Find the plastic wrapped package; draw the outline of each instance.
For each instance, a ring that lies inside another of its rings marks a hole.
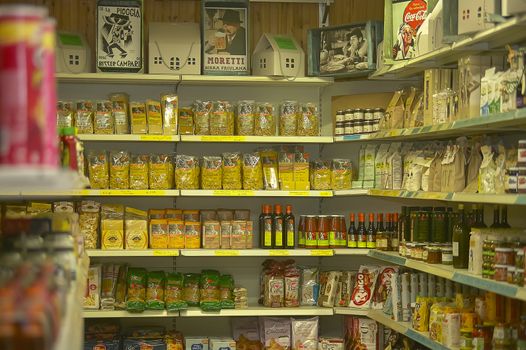
[[[234,278],[230,275],[221,275],[219,281],[220,297],[221,309],[234,309],[235,305],[233,292],[234,288]]]
[[[126,207],[125,212],[125,248],[132,250],[140,250],[148,248],[148,222],[147,213],[148,212],[129,207]]]
[[[257,152],[253,153],[247,153],[243,154],[243,189],[248,190],[259,190],[263,189],[263,174],[261,158],[260,154]]]
[[[59,128],[74,127],[74,107],[72,102],[68,101],[57,101],[57,127]]]
[[[130,120],[131,128],[131,134],[146,134],[148,131],[148,127],[146,113],[146,105],[142,102],[131,102],[130,105],[131,116]]]
[[[124,206],[115,204],[103,204],[101,207],[101,248],[104,250],[120,250],[124,249]]]
[[[99,229],[100,211],[100,204],[96,202],[92,201],[83,201],[80,203],[79,214],[79,224],[80,232],[84,240],[84,245],[85,249],[97,249],[99,245],[99,237],[98,233]]]
[[[299,109],[299,105],[297,101],[283,101],[280,106],[280,110],[279,119],[280,117],[279,126],[279,136],[297,136],[298,119]]]
[[[87,288],[87,292],[84,296],[83,307],[86,309],[93,309],[98,310],[100,306],[100,299],[101,281],[102,269],[101,265],[94,265],[89,267],[88,271]]]
[[[150,189],[169,189],[173,187],[173,166],[170,155],[164,154],[157,154],[153,155],[150,155],[149,162],[149,183]]]
[[[111,151],[110,154],[110,189],[129,189],[130,185],[130,180],[129,176],[130,172],[130,154],[126,151]]]
[[[297,136],[319,136],[320,130],[320,125],[319,114],[317,106],[313,103],[306,103],[301,106],[301,112],[298,116],[297,129]]]
[[[271,149],[260,151],[260,155],[262,160],[263,176],[264,189],[269,190],[279,190],[278,165],[278,152]]]
[[[127,273],[128,265],[120,265],[117,281],[115,293],[115,302],[114,304],[116,309],[122,310],[126,309],[126,301],[127,283],[126,281],[127,277]]]
[[[148,134],[154,134],[158,135],[163,134],[163,122],[161,112],[161,106],[160,102],[156,100],[148,99],[146,102],[146,112],[148,127]]]
[[[101,295],[101,310],[115,310],[115,302],[117,281],[119,274],[120,265],[112,264],[103,264],[102,267]]]
[[[230,249],[231,247],[232,227],[233,229],[232,220],[225,219],[220,221],[220,228],[221,226],[220,235],[220,245],[221,249]]]
[[[312,189],[317,190],[327,190],[331,189],[331,177],[330,162],[325,160],[317,160],[312,162],[312,177],[311,181]]]
[[[289,350],[291,342],[291,320],[287,318],[279,318],[263,317],[260,321],[262,324],[263,331],[262,340],[265,350]]]
[[[130,157],[129,175],[130,189],[140,190],[149,189],[149,155],[145,154],[132,154]]]
[[[193,135],[194,133],[194,113],[191,107],[184,107],[179,110],[178,117],[178,134],[181,135]]]
[[[236,128],[236,133],[239,135],[254,135],[256,106],[255,101],[251,100],[246,100],[242,101],[239,101],[237,105]]]
[[[146,308],[150,310],[165,310],[165,297],[164,295],[165,291],[166,277],[164,271],[150,271],[147,276],[146,303]]]
[[[112,107],[114,119],[115,129],[115,134],[127,134],[130,132],[128,110],[129,112],[129,98],[128,94],[124,93],[113,93],[109,95],[109,98],[112,103]]]
[[[331,163],[331,188],[334,190],[342,190],[351,189],[352,185],[352,162],[348,159],[333,159]]]
[[[199,189],[199,162],[198,158],[194,156],[182,155],[177,154],[176,157],[175,178],[176,182],[176,189]]]
[[[233,249],[246,249],[246,242],[247,220],[233,220],[232,223],[232,227],[230,239],[230,247]]]
[[[149,247],[153,249],[164,249],[168,248],[168,242],[169,238],[168,229],[168,220],[163,218],[150,218],[149,223]]]
[[[214,270],[203,270],[200,276],[200,308],[204,311],[218,311],[221,309],[220,292],[219,286],[220,276],[219,272]]]
[[[168,229],[168,249],[185,249],[185,228],[184,221],[176,219],[167,219]]]
[[[319,274],[319,268],[303,268],[301,272],[302,276],[301,280],[302,282],[301,291],[301,306],[313,306],[317,305],[319,286],[318,280]]]
[[[220,225],[219,221],[213,220],[204,220],[203,223],[202,231],[203,241],[203,248],[208,249],[220,249]]]
[[[194,130],[196,135],[210,135],[210,114],[212,110],[213,106],[213,102],[209,101],[204,101],[196,100],[193,105],[194,121]]]
[[[222,158],[219,156],[203,156],[201,164],[201,188],[210,190],[211,189],[222,189]]]
[[[173,272],[166,275],[165,303],[167,311],[175,311],[183,309],[187,309],[188,305],[184,299],[184,278],[182,274],[177,272]]]
[[[233,108],[230,102],[226,101],[215,101],[213,104],[213,108],[209,118],[209,127],[210,135],[234,135],[234,115]]]
[[[192,307],[199,306],[200,294],[199,286],[200,278],[200,274],[193,273],[189,273],[184,275],[184,299],[188,306]]]
[[[90,184],[91,189],[107,189],[109,186],[109,164],[106,152],[104,151],[95,151],[93,150],[88,153],[88,173]]]
[[[314,317],[307,319],[291,319],[292,341],[292,350],[318,350],[318,339],[319,317]]]
[[[275,107],[270,103],[259,103],[256,105],[256,109],[254,125],[254,135],[259,136],[276,136],[276,128]]]
[[[161,108],[163,123],[163,133],[166,135],[175,135],[177,132],[178,110],[178,96],[174,94],[163,94],[161,97]]]
[[[241,154],[237,152],[233,153],[222,153],[222,183],[223,189],[234,190],[240,190],[242,187],[242,178],[241,174],[242,169]]]
[[[126,308],[128,311],[141,312],[145,310],[146,304],[146,287],[147,273],[144,268],[129,268],[127,278],[127,289]]]
[[[114,123],[112,102],[108,100],[103,100],[101,101],[97,101],[96,106],[96,110],[94,120],[94,134],[114,134]]]
[[[77,134],[93,134],[94,130],[94,107],[92,101],[76,101],[76,111],[74,120],[74,124],[77,129]]]
[[[284,275],[285,292],[284,299],[284,307],[299,307],[301,298],[300,293],[300,270],[295,266],[290,266],[285,270]]]
[[[185,221],[184,226],[185,224],[185,249],[199,249],[201,246],[201,223],[197,221]]]
[[[478,185],[479,183],[478,190],[479,193],[495,193],[495,176],[497,167],[494,160],[494,153],[491,146],[486,145],[481,147],[481,151],[483,159],[479,170]]]

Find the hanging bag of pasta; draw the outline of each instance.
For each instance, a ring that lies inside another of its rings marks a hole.
[[[298,117],[299,111],[299,106],[297,101],[284,101],[280,106],[280,115],[279,132],[280,136],[297,136]]]
[[[241,160],[241,154],[236,152],[234,153],[222,153],[222,181],[223,189],[234,190],[240,190],[242,187],[242,178],[241,173],[242,169]]]
[[[259,190],[263,189],[263,174],[261,157],[258,151],[253,153],[243,154],[243,189],[248,190]]]
[[[276,136],[276,131],[275,108],[271,103],[258,103],[256,107],[255,119],[254,126],[254,135],[259,136]]]
[[[198,158],[194,156],[182,155],[176,155],[176,166],[175,171],[176,189],[199,189],[199,167]]]
[[[201,171],[201,188],[209,190],[222,189],[222,160],[220,156],[205,156],[202,158]]]
[[[318,136],[320,130],[319,115],[317,106],[313,103],[308,103],[301,106],[301,112],[299,115],[297,130],[297,136]]]

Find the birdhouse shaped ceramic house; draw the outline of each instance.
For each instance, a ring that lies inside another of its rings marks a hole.
[[[253,53],[252,66],[253,75],[270,76],[304,77],[305,73],[305,66],[304,51],[295,39],[289,36],[283,35],[276,35],[264,33],[260,39]]]
[[[91,68],[90,59],[90,50],[85,38],[81,35],[76,33],[60,32],[57,35],[56,64],[56,71],[59,73],[85,73],[90,72]]]
[[[201,74],[201,51],[200,28],[198,23],[163,23],[155,22],[149,24],[149,49],[148,70],[150,74],[182,74],[197,75]]]

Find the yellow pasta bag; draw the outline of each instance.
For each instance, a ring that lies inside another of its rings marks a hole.
[[[96,102],[96,110],[94,122],[94,134],[114,134],[114,126],[113,109],[112,102],[108,100],[105,100]]]
[[[299,111],[299,106],[297,101],[284,101],[280,106],[279,136],[296,136],[297,134],[298,117]]]
[[[115,134],[129,134],[129,118],[128,114],[129,108],[129,98],[128,94],[124,93],[112,93],[109,97],[112,104],[113,112],[115,127]]]
[[[192,109],[187,107],[185,108],[181,108],[179,111],[178,121],[178,125],[179,135],[190,135],[194,134],[194,114]]]
[[[146,112],[148,124],[148,134],[163,134],[163,124],[161,112],[161,105],[159,101],[149,99],[146,102]]]
[[[175,219],[167,219],[168,227],[168,249],[185,249],[185,226],[184,221]]]
[[[299,114],[297,128],[297,136],[319,136],[319,115],[317,106],[313,103],[308,103],[301,106],[301,111]]]
[[[227,101],[216,101],[213,105],[212,113],[210,114],[209,125],[211,135],[234,135],[234,115],[232,105]]]
[[[112,151],[110,154],[110,189],[129,189],[130,185],[129,173],[130,171],[130,157],[128,152],[124,151]]]
[[[176,189],[199,189],[199,169],[198,158],[194,156],[182,155],[176,155],[176,167],[175,171]]]
[[[149,188],[149,156],[145,154],[140,154],[136,155],[131,155],[129,175],[130,189],[142,190]]]
[[[90,151],[88,154],[88,167],[90,186],[93,189],[107,189],[109,186],[109,166],[106,151]]]
[[[130,106],[131,110],[131,134],[146,134],[148,131],[148,127],[146,115],[146,108],[144,103],[140,102],[131,102]]]
[[[330,165],[328,161],[321,160],[317,160],[312,162],[311,183],[312,189],[317,190],[327,190],[331,189],[331,176]]]
[[[273,105],[269,103],[261,103],[256,106],[255,120],[254,123],[254,135],[259,136],[276,136],[276,130],[275,109]]]
[[[260,154],[257,152],[253,153],[243,154],[243,189],[248,190],[259,190],[263,189],[263,174],[261,158]]]
[[[78,135],[79,134],[93,134],[94,130],[94,107],[92,101],[76,101],[76,111],[74,120]]]
[[[168,248],[168,221],[165,219],[151,219],[149,225],[150,229],[149,234],[150,248],[155,249],[164,249]]]
[[[240,190],[242,187],[242,178],[241,174],[242,168],[241,161],[241,157],[240,153],[222,153],[222,176],[223,174],[222,183],[223,189],[234,190]]]
[[[103,204],[101,208],[101,248],[104,250],[119,250],[124,248],[124,208],[122,205],[110,204]]]
[[[222,189],[222,161],[221,157],[217,156],[205,156],[202,158],[201,175],[201,189]]]
[[[196,100],[193,107],[194,118],[195,134],[198,135],[210,135],[210,114],[214,104],[210,101],[202,101]]]
[[[125,248],[128,249],[133,250],[148,249],[148,229],[147,212],[130,207],[126,207],[125,214]]]
[[[255,101],[251,100],[245,101],[239,101],[237,105],[236,130],[237,135],[254,135],[255,119],[255,112],[256,108]]]
[[[171,163],[171,156],[164,154],[158,154],[154,155],[150,155],[149,170],[149,181],[150,189],[168,189],[172,188],[173,184],[173,166]]]
[[[199,222],[187,221],[189,222],[185,222],[185,248],[190,249],[199,249],[201,246],[201,223]]]
[[[340,190],[351,189],[352,177],[352,162],[348,159],[334,159],[331,164],[331,188],[334,190]]]
[[[177,131],[178,111],[178,96],[173,94],[165,94],[161,96],[161,108],[163,120],[163,133],[166,135],[175,135]]]

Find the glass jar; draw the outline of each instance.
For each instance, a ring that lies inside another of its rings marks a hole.
[[[374,120],[374,114],[373,109],[367,108],[366,110],[365,108],[364,115],[364,119],[367,120]]]
[[[452,246],[446,245],[441,248],[442,254],[442,264],[445,265],[452,265],[453,263],[453,251]]]
[[[398,251],[399,255],[405,257],[406,253],[406,243],[407,242],[403,241],[399,243]]]
[[[373,122],[373,132],[376,132],[380,130],[380,121],[379,119],[375,119]]]
[[[360,108],[358,108],[354,110],[353,116],[353,120],[358,121],[356,120],[363,121],[365,119],[364,110]]]
[[[354,129],[353,127],[354,134],[363,134],[364,130],[363,128],[364,122],[363,120],[355,120],[354,123]]]
[[[412,252],[415,246],[415,244],[411,242],[406,242],[405,257],[408,258],[412,258],[413,252]]]
[[[412,258],[416,260],[422,261],[424,252],[425,244],[417,243],[413,249]]]
[[[372,130],[373,126],[373,121],[371,120],[365,120],[364,123],[364,128],[363,126],[364,133],[370,133],[374,130]]]
[[[497,265],[496,263],[495,267],[494,278],[495,281],[504,282],[508,281],[507,280],[507,274],[508,266],[506,265]]]
[[[502,323],[498,323],[495,327],[493,333],[493,349],[508,349],[509,346],[511,346],[511,331],[510,327],[507,327],[506,324]]]
[[[337,123],[336,121],[335,132],[335,136],[343,136],[345,133],[345,123],[342,121],[338,121]]]
[[[442,252],[440,247],[436,245],[430,245],[432,246],[427,246],[427,263],[432,264],[441,264],[442,262]]]
[[[508,266],[507,269],[507,280],[506,278],[507,283],[513,284],[514,283],[514,279],[516,270],[515,266]]]
[[[345,122],[352,121],[354,116],[354,110],[352,109],[346,109],[345,112],[344,116],[344,120]]]
[[[525,248],[522,244],[521,242],[517,242],[515,248],[514,247],[515,262],[515,266],[518,268],[522,268],[522,270],[525,266]]]
[[[513,248],[505,247],[499,247],[495,248],[495,259],[494,261],[496,265],[506,265],[510,266],[515,265],[514,258],[514,250]]]
[[[374,119],[378,120],[379,122],[384,116],[384,109],[380,108],[375,108],[373,111],[373,115]]]
[[[426,262],[427,262],[428,258],[428,248],[427,250],[428,245],[426,244],[424,244],[422,248],[422,254],[421,261]]]
[[[524,286],[524,272],[525,270],[520,268],[516,268],[515,271],[513,279],[513,284],[522,287]]]
[[[344,135],[352,135],[354,134],[354,130],[353,123],[352,121],[346,121],[344,124]]]
[[[345,121],[345,111],[343,110],[339,110],[336,112],[335,121],[337,122],[341,122]]]

